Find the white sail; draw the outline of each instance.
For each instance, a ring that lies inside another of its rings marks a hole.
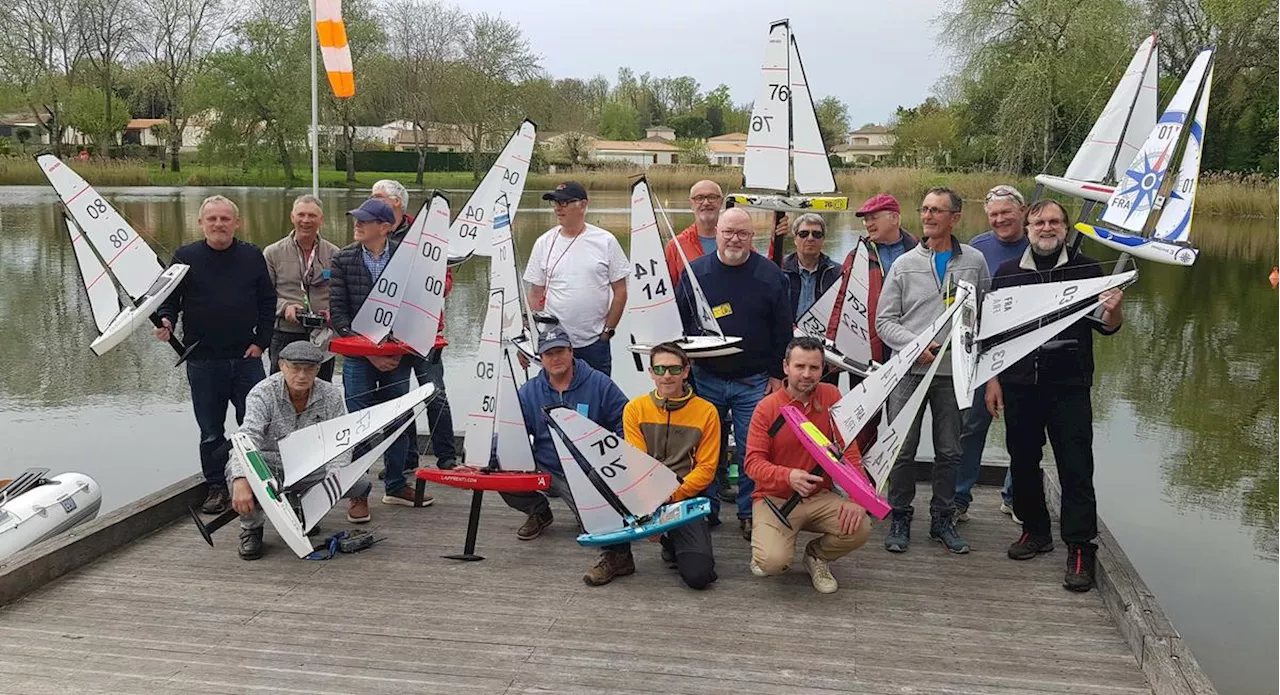
[[[1102,302],[1096,298],[1076,310],[1031,332],[1001,343],[979,354],[973,383],[985,383],[1030,353],[1097,308]]]
[[[426,355],[434,348],[445,298],[447,263],[449,204],[446,197],[436,191],[431,199],[426,221],[415,248],[416,257],[405,280],[406,287],[398,310],[393,321],[392,330],[395,338],[411,347],[420,355]]]
[[[501,202],[510,217],[514,217],[523,191],[536,138],[536,124],[526,119],[513,134],[484,178],[461,209],[449,230],[448,253],[451,258],[464,258],[473,253],[480,256],[488,256],[493,249],[492,234],[497,213],[495,206]]]
[[[1199,54],[1157,124],[1150,132],[1142,147],[1124,173],[1124,179],[1116,187],[1101,217],[1105,224],[1140,233],[1154,207],[1183,127],[1189,116],[1188,112],[1207,74],[1213,53],[1211,48]]]
[[[587,477],[555,428],[550,428],[550,434],[573,497],[580,521],[586,532],[592,534],[606,533],[618,530],[625,526],[623,518],[605,499]]]
[[[100,334],[105,332],[119,312],[121,307],[117,290],[106,270],[79,228],[70,216],[65,216],[67,230],[70,237],[73,251],[89,301],[91,311]]]
[[[1143,138],[1154,124],[1156,115],[1155,96],[1155,78],[1159,68],[1156,56],[1156,35],[1152,34],[1139,46],[1097,120],[1066,170],[1065,178],[1095,182],[1107,180],[1114,162],[1116,181],[1123,173],[1123,165],[1131,161]],[[1142,93],[1150,85],[1149,95]],[[1122,148],[1128,144],[1131,148],[1127,152]]]
[[[922,379],[900,411],[894,415],[891,421],[887,418],[882,418],[875,443],[860,457],[863,467],[875,482],[877,492],[882,493],[887,485],[889,474],[905,440],[913,420],[921,408],[930,385],[952,340],[949,335],[943,342],[937,359],[932,362]]]
[[[516,266],[514,246],[510,224],[511,220],[504,202],[495,207],[492,257],[490,269],[490,291],[502,291],[504,300],[502,332],[505,340],[509,341],[529,333],[521,284]]]
[[[633,446],[624,439],[568,407],[553,408],[547,413],[565,439],[565,444],[578,453],[587,464],[593,468],[608,487],[622,502],[629,512],[638,517],[647,516],[667,501],[679,486],[679,479],[666,465]]]
[[[642,175],[631,187],[631,234],[630,249],[633,272],[628,279],[628,307],[632,336],[636,343],[651,346],[662,342],[678,340],[684,336],[679,310],[675,302],[675,291],[665,260],[661,235],[659,230],[647,181]]]
[[[753,107],[749,123],[743,171],[746,188],[785,191],[789,189],[790,169],[789,165],[790,143],[790,72],[788,67],[790,48],[790,28],[787,20],[781,20],[771,24],[761,71],[761,82]]]
[[[475,362],[473,388],[477,398],[474,411],[468,413],[465,426],[464,449],[464,465],[476,468],[486,468],[489,463],[498,414],[499,389],[503,352],[502,347],[503,291],[494,289],[490,294],[490,302],[486,312]]]
[[[374,287],[352,321],[352,329],[374,343],[380,343],[391,331],[407,289],[407,281],[418,255],[417,249],[420,239],[428,221],[428,205],[424,204],[399,246],[395,250],[379,277],[374,280]]]
[[[149,245],[141,239],[135,229],[86,182],[68,166],[52,155],[39,155],[37,162],[70,215],[129,297],[136,300],[144,295],[165,269]]]
[[[1153,45],[1147,69],[1143,75],[1142,84],[1137,97],[1112,167],[1112,181],[1122,181],[1128,162],[1132,162],[1147,136],[1155,126],[1159,115],[1158,105],[1159,45]]]
[[[834,342],[837,349],[841,354],[859,364],[868,365],[872,362],[870,339],[869,299],[869,258],[867,245],[860,241],[856,249],[847,282]]]
[[[807,336],[825,340],[828,334],[828,325],[835,310],[836,299],[841,293],[840,283],[833,283],[823,294],[819,296],[806,312],[799,317],[796,322],[796,327]]]
[[[677,243],[675,247],[681,259],[684,269],[684,276],[688,277],[695,302],[694,310],[699,324],[705,331],[723,337],[723,333],[696,276],[691,270],[689,260],[682,247]],[[674,239],[674,231],[661,203],[657,202],[657,207],[669,232]]]
[[[814,104],[794,35],[790,36],[789,66],[790,88],[789,102],[791,110],[792,127],[791,148],[794,178],[797,191],[802,194],[830,193],[836,190],[835,181],[818,125]]]
[[[536,470],[530,437],[525,423],[523,409],[518,397],[514,367],[509,348],[504,345],[502,357],[498,367],[501,373],[498,395],[497,449],[499,466],[503,471],[533,472]]]
[[[1022,326],[1107,290],[1133,281],[1136,276],[1136,271],[1131,270],[1123,273],[1071,281],[1022,285],[991,291],[983,299],[976,340],[985,340]]]
[[[953,319],[949,339],[952,345],[952,378],[954,393],[960,410],[964,410],[972,406],[974,385],[973,377],[976,367],[976,361],[979,347],[975,338],[979,320],[979,312],[976,292],[971,283],[961,280],[958,284],[966,289],[966,294],[960,307]]]
[[[1187,242],[1189,238],[1195,195],[1197,189],[1209,101],[1213,78],[1213,70],[1211,66],[1205,79],[1178,172],[1178,176],[1161,212],[1152,236],[1166,241]]]
[[[843,440],[847,442],[853,442],[929,344],[943,330],[967,297],[968,290],[962,286],[957,290],[953,303],[921,333],[902,350],[897,352],[883,364],[868,374],[864,380],[855,386],[831,407],[831,414]]]
[[[419,403],[434,396],[434,386],[428,383],[401,397],[297,430],[280,441],[279,446],[284,476],[283,483],[287,488],[326,464],[349,455],[349,451]]]

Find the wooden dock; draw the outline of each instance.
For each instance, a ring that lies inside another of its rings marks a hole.
[[[1028,562],[1010,562],[1003,553],[1019,531],[999,510],[995,489],[982,489],[962,530],[974,549],[968,556],[949,555],[927,537],[926,512],[917,516],[910,552],[899,556],[882,550],[886,523],[879,523],[868,546],[831,566],[842,588],[834,595],[817,594],[799,562],[783,576],[759,579],[748,572],[749,546],[728,522],[713,533],[719,579],[709,591],[689,591],[659,559],[657,544],[636,544],[637,574],[594,589],[580,581],[595,553],[576,544],[571,514],[555,500],[556,522],[537,540],[520,543],[513,534],[523,518],[487,494],[477,550],[484,562],[462,563],[439,558],[461,548],[470,493],[432,486],[436,505],[420,510],[374,504],[370,529],[387,539],[366,552],[321,562],[298,561],[267,526],[268,555],[255,563],[238,559],[235,523],[216,534],[217,548],[206,547],[182,509],[203,491],[193,478],[0,564],[0,645],[0,693],[701,693],[761,692],[788,693],[1213,693],[1189,653],[1174,666],[1192,674],[1167,673],[1170,660],[1134,653],[1134,632],[1147,624],[1113,615],[1114,607],[1148,613],[1154,603],[1135,606],[1113,582],[1137,580],[1117,546],[1100,554],[1110,581],[1096,591],[1076,595],[1061,588],[1065,548]],[[323,524],[326,533],[350,526],[337,510]],[[916,509],[927,508],[928,487],[920,486]],[[1158,652],[1161,636],[1137,640]]]

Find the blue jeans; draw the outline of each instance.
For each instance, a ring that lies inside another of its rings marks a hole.
[[[723,422],[732,417],[735,445],[743,462],[745,462],[746,442],[751,420],[757,405],[764,398],[769,376],[763,373],[738,379],[725,379],[695,364],[693,370],[697,385],[697,393],[716,407]],[[752,495],[754,483],[747,474],[744,465],[739,468],[737,499],[737,518],[742,519],[752,519]],[[705,494],[710,499],[712,507],[711,518],[718,518],[720,505],[718,494],[723,476],[718,469],[718,475],[708,487]],[[722,452],[719,469],[727,469],[727,458],[724,454],[728,428],[722,425]]]
[[[611,350],[611,341],[599,340],[587,346],[574,348],[574,356],[583,360],[594,369],[602,372],[607,376],[611,376],[612,357]]]
[[[392,400],[409,392],[412,362],[403,358],[393,370],[386,372],[379,371],[367,359],[347,357],[343,365],[343,382],[348,412],[354,412]],[[409,430],[403,431],[383,454],[385,472],[384,483],[386,494],[392,494],[407,486],[404,477],[409,450]],[[373,447],[367,443],[356,446],[352,454],[353,459],[357,459]],[[393,430],[404,422],[397,418],[387,429]]]
[[[454,438],[454,427],[450,408],[445,390],[444,375],[441,350],[432,350],[427,357],[413,359],[413,371],[417,378],[419,386],[431,383],[435,385],[435,394],[428,402],[426,410],[430,427],[431,447],[437,461],[455,461],[457,455]],[[416,425],[411,425],[407,431],[410,435],[409,464],[417,467],[419,453]]]
[[[985,384],[975,391],[973,405],[963,413],[963,423],[960,443],[962,451],[955,496],[955,507],[967,509],[973,501],[972,490],[980,475],[981,459],[984,452],[986,439],[992,418],[985,405]],[[1012,503],[1010,471],[1007,471],[1003,487],[1001,491],[1002,499],[1007,505]]]
[[[225,469],[230,450],[225,434],[225,422],[228,404],[233,405],[237,424],[243,424],[246,396],[254,385],[266,377],[261,358],[219,359],[188,359],[186,366],[195,416],[200,432],[199,455],[205,480],[211,486],[225,486]]]

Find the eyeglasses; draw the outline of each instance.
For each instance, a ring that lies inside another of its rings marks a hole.
[[[806,239],[811,235],[812,235],[814,239],[820,240],[825,237],[825,232],[820,230],[798,230],[795,234],[797,238]]]
[[[952,213],[952,209],[947,209],[925,206],[918,209],[921,214],[927,214],[936,215],[944,213]]]
[[[717,203],[723,199],[723,196],[715,194],[704,194],[704,195],[691,196],[690,200],[696,204],[700,204],[708,202],[715,202]]]
[[[719,234],[723,235],[728,238],[749,239],[753,236],[753,231],[749,230],[719,230]]]
[[[561,208],[568,207],[580,201],[577,200],[572,200],[566,201],[554,200],[553,204],[555,208]]]
[[[1030,226],[1037,229],[1041,229],[1049,227],[1060,227],[1065,226],[1065,220],[1060,218],[1043,218],[1030,222]]]
[[[650,369],[656,376],[663,376],[668,374],[675,375],[680,375],[684,373],[685,367],[684,365],[672,365],[668,366],[664,365],[652,365]]]

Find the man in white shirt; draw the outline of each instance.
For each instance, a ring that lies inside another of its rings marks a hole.
[[[626,304],[627,278],[631,272],[630,264],[619,243],[612,233],[585,222],[588,203],[586,190],[579,182],[567,181],[557,185],[554,191],[544,194],[543,199],[553,201],[559,225],[542,234],[535,243],[523,279],[532,285],[528,298],[530,308],[553,315],[570,338],[575,355],[597,370],[610,375],[612,362],[610,344]]]

